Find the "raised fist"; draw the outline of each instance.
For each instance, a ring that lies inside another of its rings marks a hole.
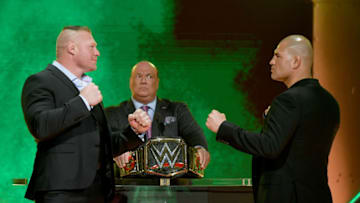
[[[216,110],[212,110],[210,114],[209,113],[206,123],[206,127],[207,125],[208,129],[215,133],[217,133],[218,130],[220,126],[226,119],[226,118],[225,114],[221,113],[220,112]]]
[[[85,98],[88,103],[90,106],[94,106],[101,102],[103,98],[101,93],[98,87],[98,86],[93,83],[90,83],[84,88],[80,91],[80,95]]]
[[[128,120],[130,125],[137,134],[141,134],[145,132],[149,129],[151,125],[151,121],[150,117],[146,112],[141,109],[137,109],[133,114],[129,114],[128,116]]]

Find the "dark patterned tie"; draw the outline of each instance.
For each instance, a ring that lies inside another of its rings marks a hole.
[[[151,124],[150,127],[146,132],[145,134],[146,136],[146,140],[149,140],[151,137]],[[142,106],[141,109],[143,110],[149,115],[148,113],[149,107],[150,106]]]

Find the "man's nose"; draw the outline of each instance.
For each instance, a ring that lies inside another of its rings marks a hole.
[[[269,62],[270,65],[274,65],[275,63],[274,58],[272,58]]]
[[[143,83],[147,83],[147,81],[146,77],[141,77],[140,82]]]
[[[97,56],[100,56],[100,53],[98,49],[96,47],[95,52],[96,57]]]

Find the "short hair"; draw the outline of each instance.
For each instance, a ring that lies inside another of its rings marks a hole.
[[[65,26],[62,30],[62,31],[66,30],[81,31],[86,31],[91,33],[91,31],[89,27],[85,26],[80,26],[77,25],[73,26]]]
[[[62,30],[57,38],[56,45],[56,56],[57,60],[61,55],[62,53],[62,49],[64,49],[66,45],[73,37],[77,32],[82,31],[89,32],[91,35],[91,30],[86,26],[65,26]]]

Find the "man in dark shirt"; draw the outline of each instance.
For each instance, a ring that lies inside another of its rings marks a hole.
[[[283,39],[274,51],[274,55],[270,62],[271,68],[271,79],[285,83],[288,89],[274,99],[267,113],[262,131],[258,133],[250,132],[238,126],[227,121],[225,115],[215,110],[209,114],[206,124],[208,128],[216,134],[216,140],[225,143],[239,150],[253,155],[253,184],[255,203],[316,203],[320,202],[324,203],[333,202],[328,184],[327,169],[329,152],[334,138],[338,129],[340,120],[338,103],[329,92],[319,85],[318,80],[312,78],[312,71],[313,53],[311,43],[302,35],[292,35]]]

